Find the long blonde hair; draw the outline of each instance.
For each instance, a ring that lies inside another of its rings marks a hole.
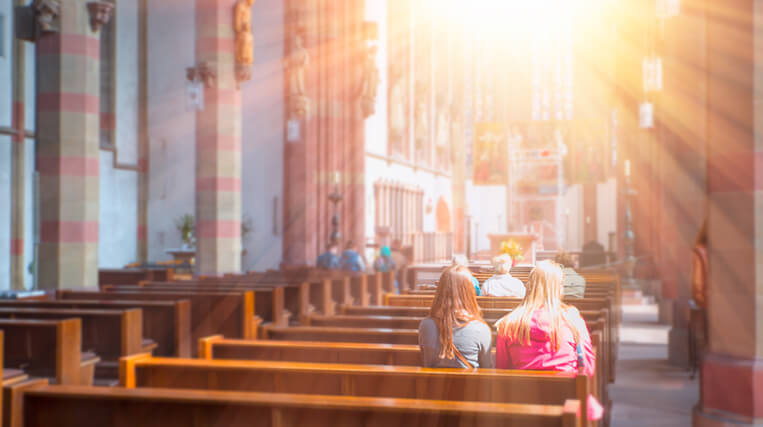
[[[536,310],[545,309],[548,313],[551,327],[550,338],[552,348],[558,351],[562,340],[561,333],[562,323],[566,324],[572,332],[576,343],[580,337],[578,330],[567,317],[566,313],[569,307],[561,301],[563,293],[563,271],[559,265],[549,260],[539,261],[530,274],[526,287],[526,294],[521,304],[509,314],[500,319],[496,324],[500,336],[507,337],[508,341],[517,342],[522,345],[530,345],[532,318]]]
[[[455,266],[449,268],[441,275],[435,296],[431,307],[429,316],[433,319],[438,329],[439,341],[441,349],[439,358],[454,359],[456,347],[453,342],[453,329],[464,325],[474,320],[484,321],[476,297],[476,293],[468,269],[462,266]]]

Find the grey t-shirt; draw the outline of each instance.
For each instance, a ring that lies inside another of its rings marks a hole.
[[[493,368],[493,363],[491,356],[491,345],[492,339],[490,327],[482,322],[475,320],[459,328],[455,328],[453,332],[453,340],[455,346],[474,368]],[[451,360],[438,358],[441,350],[437,325],[432,318],[428,317],[421,321],[419,328],[419,344],[424,367],[445,368],[467,368],[455,357]]]

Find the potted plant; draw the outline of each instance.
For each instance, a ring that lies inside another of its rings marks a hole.
[[[501,243],[501,248],[500,253],[508,255],[512,258],[512,267],[514,267],[517,261],[523,259],[521,246],[513,239],[510,239]]]
[[[189,214],[185,214],[175,220],[175,224],[178,231],[180,232],[183,243],[183,249],[192,249],[195,245],[195,238],[194,233],[195,231],[194,216]]]

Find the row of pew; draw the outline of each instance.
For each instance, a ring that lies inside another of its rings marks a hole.
[[[418,322],[427,315],[432,296],[425,292],[394,295],[394,273],[353,275],[312,271],[298,273],[283,271],[198,279],[192,281],[142,280],[101,284],[101,290],[65,290],[44,300],[0,301],[0,320],[4,311],[67,312],[77,318],[51,321],[79,320],[80,341],[57,353],[55,367],[59,366],[58,356],[80,354],[79,365],[93,354],[92,374],[80,366],[80,377],[51,375],[43,370],[33,372],[39,379],[17,392],[15,401],[3,403],[16,410],[8,411],[18,426],[69,425],[208,425],[231,426],[258,424],[279,426],[334,425],[525,425],[588,426],[586,397],[590,394],[607,404],[607,384],[614,379],[617,319],[619,283],[612,273],[602,272],[597,288],[603,295],[575,301],[591,330],[597,354],[597,374],[592,378],[568,373],[491,370],[422,369],[417,344]],[[90,320],[90,311],[123,312],[133,332],[122,329],[106,338],[104,322]],[[520,300],[479,298],[486,320],[491,324],[515,307]],[[118,376],[118,387],[92,387],[115,384],[110,379]]]

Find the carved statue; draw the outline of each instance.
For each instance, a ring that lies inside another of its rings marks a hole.
[[[306,95],[305,88],[305,71],[309,63],[309,52],[304,48],[301,34],[299,32],[292,37],[292,42],[290,52],[287,57],[283,59],[283,64],[286,74],[290,108],[291,114],[297,117],[305,117],[309,112],[309,101]]]
[[[251,8],[256,0],[239,0],[234,7],[235,56],[236,74],[237,83],[251,79],[251,67],[253,63],[253,55],[254,41],[252,32],[251,17]]]
[[[95,1],[87,3],[87,7],[90,15],[90,23],[92,31],[97,33],[110,19],[114,8],[114,4],[106,1]]]
[[[362,116],[366,118],[375,113],[375,104],[379,83],[379,72],[377,67],[375,58],[377,50],[376,46],[369,46],[363,64],[362,78],[360,96],[360,107]]]
[[[394,144],[400,144],[399,150],[403,150],[403,141],[406,131],[407,117],[406,110],[407,100],[406,93],[408,85],[405,76],[402,72],[396,71],[393,75],[389,98],[389,126],[390,136]]]
[[[34,0],[33,7],[36,12],[38,25],[41,32],[51,32],[57,30],[53,24],[54,21],[60,13],[60,0]]]

